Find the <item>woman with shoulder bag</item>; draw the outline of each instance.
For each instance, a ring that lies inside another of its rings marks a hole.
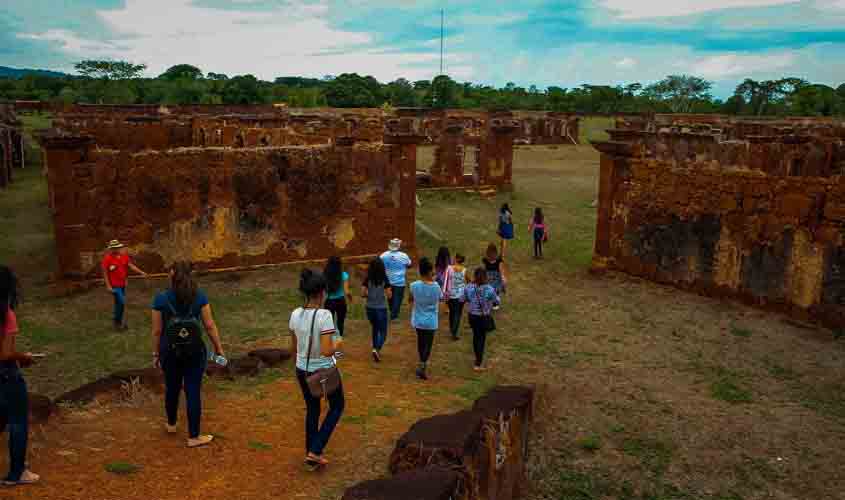
[[[299,288],[305,297],[305,306],[296,309],[291,315],[289,326],[291,333],[291,352],[296,356],[296,374],[306,405],[306,451],[305,464],[308,470],[314,470],[329,463],[323,456],[323,452],[343,413],[345,402],[341,378],[334,359],[335,355],[341,348],[342,340],[337,334],[331,312],[321,307],[325,299],[327,287],[325,277],[320,273],[305,268],[301,275]],[[328,400],[329,411],[321,425],[319,421],[321,413],[321,401],[324,396]]]
[[[180,395],[180,391],[185,390],[189,435],[187,442],[189,448],[205,446],[213,440],[213,435],[200,435],[200,428],[202,408],[201,397],[201,387],[208,360],[208,351],[203,338],[203,330],[210,340],[216,355],[215,359],[225,360],[219,333],[207,296],[198,287],[192,276],[192,264],[188,262],[176,262],[170,270],[171,287],[156,296],[152,307],[152,327],[154,364],[162,368],[165,378],[165,405],[167,417],[166,432],[175,435]]]
[[[486,337],[489,332],[495,330],[495,325],[492,313],[493,308],[498,305],[500,300],[494,288],[487,283],[487,271],[479,266],[474,272],[474,282],[466,286],[464,290],[464,300],[469,306],[469,323],[473,333],[473,346],[475,357],[474,371],[485,371],[483,361],[486,343]]]

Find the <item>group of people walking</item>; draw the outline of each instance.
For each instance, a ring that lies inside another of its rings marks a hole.
[[[434,262],[424,256],[418,263],[419,279],[408,285],[407,274],[413,264],[398,238],[390,241],[387,251],[371,261],[359,289],[372,330],[372,359],[379,364],[392,322],[398,321],[406,292],[411,306],[410,323],[417,336],[418,364],[415,375],[422,380],[429,379],[429,363],[439,325],[441,307],[448,309],[450,337],[459,341],[464,310],[472,333],[475,371],[483,371],[487,336],[497,328],[494,315],[507,291],[507,274],[504,258],[508,242],[514,238],[512,211],[504,204],[499,213],[500,246],[490,242],[479,266],[470,271],[465,256],[441,246]],[[299,287],[304,299],[303,305],[290,313],[291,351],[296,360],[296,376],[306,405],[304,462],[309,471],[328,465],[324,451],[343,413],[345,404],[342,378],[336,364],[342,353],[346,317],[353,298],[351,278],[339,257],[331,257],[322,271],[306,269],[301,273]],[[190,262],[177,262],[169,268],[170,287],[155,296],[152,305],[152,363],[165,373],[165,431],[170,434],[178,433],[177,422],[181,392],[185,393],[188,427],[187,447],[194,448],[212,443],[213,435],[201,434],[201,387],[208,362],[227,363],[221,338],[208,297],[197,285]],[[19,294],[18,281],[11,269],[0,265],[0,414],[9,433],[10,470],[2,485],[35,484],[40,477],[26,468],[26,455],[28,435],[28,392],[20,368],[30,367],[41,355],[17,352],[15,340],[19,332],[16,314]],[[116,330],[128,330],[125,312],[127,278],[130,271],[145,275],[133,262],[120,241],[112,240],[101,263],[105,284],[114,301],[113,323]],[[534,257],[542,258],[543,243],[548,240],[548,229],[541,210],[537,208],[528,228],[534,240]],[[322,399],[327,399],[329,410],[320,423]],[[204,336],[210,342],[214,355],[210,354]]]

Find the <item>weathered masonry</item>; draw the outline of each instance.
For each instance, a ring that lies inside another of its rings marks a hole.
[[[116,237],[127,243],[142,267],[155,272],[180,259],[190,259],[203,269],[223,269],[327,258],[332,255],[359,257],[379,253],[391,238],[400,237],[414,251],[416,137],[393,134],[384,138],[384,142],[357,143],[352,139],[336,141],[332,144],[296,146],[142,148],[113,149],[100,147],[96,136],[53,131],[40,138],[47,162],[48,180],[61,278],[76,279],[96,276],[98,259],[106,242]]]
[[[22,125],[18,120],[11,105],[4,104],[0,104],[0,188],[4,188],[12,182],[14,173],[14,167],[24,167],[25,157],[24,139],[22,132]]]
[[[710,294],[740,298],[754,304],[783,310],[800,318],[817,320],[833,327],[845,326],[845,134],[843,123],[832,120],[755,121],[713,117],[711,123],[676,116],[671,123],[649,122],[638,130],[613,130],[610,141],[595,145],[602,152],[597,233],[593,264],[594,269],[615,269],[656,281]]]

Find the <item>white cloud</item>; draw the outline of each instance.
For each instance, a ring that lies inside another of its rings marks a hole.
[[[689,73],[709,79],[717,80],[734,77],[744,77],[762,72],[775,72],[794,66],[798,55],[792,51],[763,54],[737,54],[733,53],[702,57],[694,61],[688,68]]]
[[[601,5],[618,13],[619,17],[628,20],[667,17],[675,17],[699,14],[710,11],[735,8],[763,7],[797,3],[801,0],[675,0],[669,1],[613,0],[600,0]],[[841,2],[845,0],[835,0]]]
[[[624,69],[629,69],[634,68],[637,64],[637,60],[630,57],[624,57],[616,62],[615,65],[617,68]]]
[[[429,53],[400,53],[388,47],[374,47],[372,37],[366,33],[344,31],[332,27],[327,20],[328,4],[293,0],[277,10],[260,12],[216,9],[197,6],[190,0],[128,0],[123,8],[116,10],[101,10],[96,13],[113,34],[112,39],[103,42],[88,40],[71,31],[59,30],[19,35],[31,39],[56,42],[62,51],[75,57],[119,58],[147,64],[149,76],[155,76],[174,64],[189,63],[208,71],[232,74],[253,74],[260,78],[271,79],[283,75],[317,76],[350,72],[370,74],[381,80],[391,80],[401,76],[413,79],[431,78],[438,72],[440,51]],[[452,53],[450,72],[465,78],[472,77],[473,69],[460,60],[460,54]]]

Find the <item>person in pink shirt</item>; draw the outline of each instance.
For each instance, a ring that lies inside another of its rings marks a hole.
[[[0,266],[0,414],[5,420],[9,435],[8,439],[10,471],[2,481],[3,486],[13,486],[21,484],[31,484],[39,481],[39,476],[26,469],[26,459],[28,439],[29,407],[27,385],[20,371],[21,367],[27,367],[33,364],[34,358],[31,353],[21,353],[16,351],[15,341],[19,331],[15,310],[18,300],[18,291],[17,280],[12,270],[4,266]]]
[[[529,233],[533,234],[534,248],[534,259],[543,259],[543,244],[548,241],[549,235],[548,229],[542,209],[537,207],[531,220],[529,227]]]

